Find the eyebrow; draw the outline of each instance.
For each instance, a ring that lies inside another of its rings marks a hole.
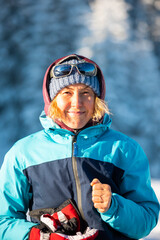
[[[80,89],[81,90],[86,90],[84,89],[91,88],[89,86],[85,85],[84,88]],[[71,86],[68,86],[64,87],[65,90],[65,88],[70,89],[73,89],[73,87]]]

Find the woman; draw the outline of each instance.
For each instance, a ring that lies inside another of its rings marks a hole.
[[[1,187],[0,232],[1,240],[42,239],[98,239],[102,240],[139,239],[149,234],[156,224],[158,219],[159,205],[153,189],[151,188],[148,161],[141,147],[133,140],[123,134],[110,129],[111,122],[107,105],[103,101],[105,97],[105,83],[102,72],[97,64],[85,57],[74,54],[57,60],[49,66],[44,77],[43,92],[45,107],[40,119],[44,129],[17,142],[7,154],[0,173]],[[26,213],[29,208],[32,222],[26,221]],[[40,224],[34,222],[36,217]],[[74,213],[68,209],[70,205]]]

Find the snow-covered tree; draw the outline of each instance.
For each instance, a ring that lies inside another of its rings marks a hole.
[[[159,162],[160,152],[160,111],[159,113],[160,97],[159,93],[160,85],[160,34],[159,30],[160,18],[160,5],[159,0],[114,0],[110,1],[104,0],[48,0],[42,1],[2,0],[0,4],[0,93],[0,158],[2,163],[4,154],[16,140],[35,131],[41,129],[38,118],[43,108],[42,91],[42,87],[43,77],[46,69],[51,62],[57,58],[72,53],[78,53],[90,57],[100,65],[104,73],[107,89],[107,94],[106,98],[112,113],[113,127],[135,139],[141,144],[149,159],[153,176],[157,176],[160,172]]]

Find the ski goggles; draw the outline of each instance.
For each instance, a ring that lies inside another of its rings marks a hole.
[[[97,74],[97,68],[95,64],[87,62],[80,62],[82,63],[72,64],[67,63],[56,65],[51,69],[50,76],[54,78],[58,78],[67,76],[71,74],[74,67],[79,72],[77,73],[87,76],[96,76]]]

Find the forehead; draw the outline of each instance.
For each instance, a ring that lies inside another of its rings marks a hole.
[[[91,89],[89,90],[93,91],[90,87],[84,84],[80,84],[82,83],[78,84],[75,84],[67,86],[62,89],[62,91],[65,89],[78,90]]]

